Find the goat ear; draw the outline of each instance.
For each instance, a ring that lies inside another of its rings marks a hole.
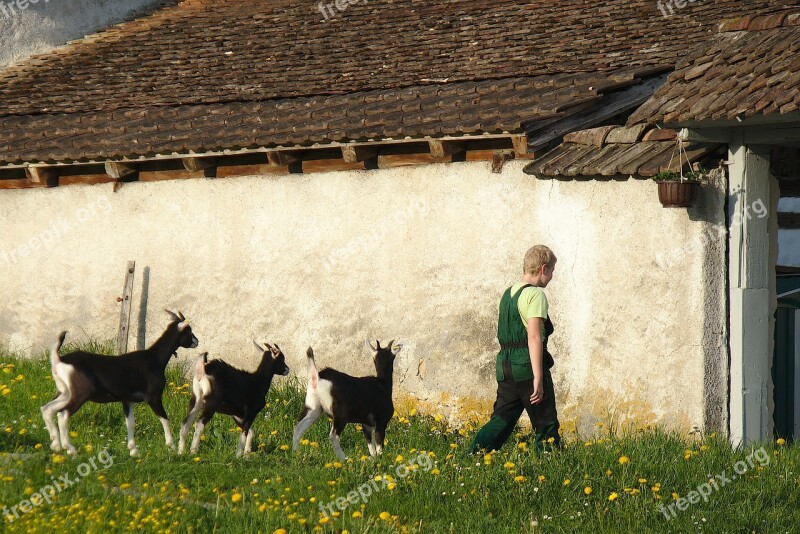
[[[178,310],[176,310],[177,314],[181,321],[186,321],[184,314]]]
[[[277,346],[277,342],[274,346],[274,348],[271,347],[271,349],[274,355],[277,356],[282,352],[278,345]]]
[[[364,341],[367,347],[373,354],[373,355],[377,353],[378,349],[372,346],[371,342],[368,339]]]
[[[171,317],[173,321],[177,321],[178,322],[182,321],[182,320],[177,314],[170,310],[166,309],[164,311],[168,313]]]
[[[262,348],[255,339],[253,339],[253,343],[257,350],[262,354],[267,351],[265,350],[267,349]]]

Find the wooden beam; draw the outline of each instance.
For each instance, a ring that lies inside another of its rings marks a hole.
[[[37,188],[44,188],[49,187],[47,183],[36,183],[27,178],[21,179],[4,179],[0,180],[0,190],[5,189],[14,189]]]
[[[143,182],[148,182],[181,179],[202,178],[207,177],[206,172],[210,169],[214,169],[214,167],[210,167],[207,169],[202,169],[197,171],[191,172],[187,170],[180,169],[176,170],[143,170],[139,171],[138,181]]]
[[[754,147],[744,144],[744,131],[732,132],[729,153],[728,213],[729,217],[728,252],[729,323],[730,327],[729,338],[730,364],[729,434],[734,446],[743,445],[768,439],[769,414],[770,340],[773,333],[767,318],[771,316],[770,306],[771,300],[769,285],[774,268],[770,262],[769,218],[743,217],[744,209],[756,199],[770,199],[770,152],[764,147]]]
[[[431,156],[435,158],[443,158],[448,157],[466,150],[466,142],[433,140],[429,140],[428,143]]]
[[[350,163],[342,159],[311,159],[302,161],[302,173],[323,172],[341,171],[348,170],[365,170],[365,161]]]
[[[116,346],[117,354],[122,354],[127,353],[131,303],[132,299],[135,265],[135,261],[129,261],[126,270],[126,274],[122,297],[117,299],[121,304],[120,321]]]
[[[267,152],[268,164],[279,167],[287,167],[294,163],[299,163],[302,159],[302,151],[298,150],[294,150],[290,151],[273,151]]]
[[[523,158],[528,157],[528,140],[527,135],[519,135],[511,137],[512,144],[517,158]]]
[[[207,158],[191,157],[189,158],[182,158],[182,162],[185,169],[190,172],[194,173],[215,167],[217,163],[217,158],[213,157]]]
[[[59,185],[58,178],[58,173],[55,169],[48,167],[41,167],[32,166],[24,168],[26,176],[33,184],[43,184],[49,187],[54,187]]]
[[[428,153],[420,153],[416,154],[383,154],[378,156],[378,169],[430,164],[435,163],[448,163],[452,161],[450,157],[437,158]]]
[[[105,162],[105,171],[112,179],[118,180],[131,177],[136,174],[137,170],[135,166],[129,163],[113,162]]]
[[[85,175],[64,175],[59,177],[59,186],[76,185],[76,184],[85,185],[91,185],[115,182],[117,181],[106,174],[87,174]]]
[[[778,220],[778,225],[780,229],[800,229],[800,213],[780,212],[777,214]]]
[[[535,152],[561,139],[566,133],[589,128],[599,125],[622,113],[638,107],[645,102],[666,79],[668,75],[664,74],[646,81],[639,85],[603,96],[602,106],[591,106],[586,110],[571,115],[561,120],[553,122],[549,120],[543,121],[544,127],[534,122],[525,125],[525,130],[529,137],[528,146]]]
[[[501,173],[505,163],[507,161],[513,160],[515,157],[515,151],[511,150],[497,150],[493,156],[492,161],[492,173]]]
[[[365,146],[346,145],[341,147],[342,156],[344,161],[348,163],[357,163],[376,158],[378,153],[378,147],[374,146]]]

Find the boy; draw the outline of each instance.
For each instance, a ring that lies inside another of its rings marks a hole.
[[[472,454],[483,449],[490,451],[499,449],[511,435],[523,410],[527,411],[533,427],[537,449],[543,449],[547,442],[560,449],[559,425],[555,401],[553,384],[549,369],[553,364],[553,360],[547,349],[547,337],[554,331],[548,317],[548,302],[543,290],[552,278],[557,259],[551,250],[543,245],[536,245],[526,252],[522,279],[504,292],[499,308],[498,337],[501,347],[496,359],[497,396],[491,420],[480,429],[471,446]]]

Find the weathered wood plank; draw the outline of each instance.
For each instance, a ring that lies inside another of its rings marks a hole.
[[[356,146],[348,145],[341,147],[342,156],[345,162],[350,163],[359,163],[367,160],[376,158],[378,153],[378,147],[372,146]]]
[[[116,346],[116,354],[122,354],[127,352],[131,304],[132,298],[135,267],[135,261],[129,261],[126,270],[126,274],[122,297],[119,299],[121,303],[120,320],[119,328]]]

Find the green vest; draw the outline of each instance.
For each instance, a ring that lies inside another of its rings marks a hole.
[[[529,350],[527,344],[527,330],[521,319],[518,307],[518,300],[524,289],[528,287],[535,287],[531,284],[526,284],[515,295],[511,295],[511,286],[504,292],[499,308],[498,331],[497,337],[502,349],[498,353],[496,359],[496,377],[499,382],[508,379],[516,381],[529,380],[533,378],[532,368]],[[543,338],[543,368],[550,369],[553,365],[553,358],[547,350],[547,339],[553,331],[553,326],[548,316],[545,320],[545,334]],[[504,361],[509,361],[512,377],[505,377],[504,368]]]

